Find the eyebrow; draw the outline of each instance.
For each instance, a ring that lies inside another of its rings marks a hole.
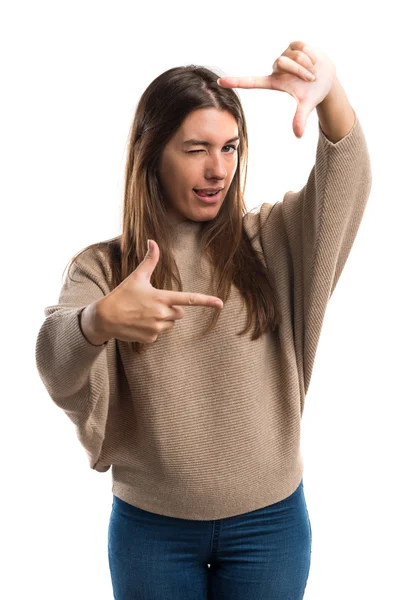
[[[183,145],[202,145],[209,146],[211,145],[210,142],[206,141],[202,140],[204,141],[194,139],[190,139],[183,142]],[[225,144],[227,144],[231,142],[236,141],[240,139],[239,136],[237,136],[226,141]]]

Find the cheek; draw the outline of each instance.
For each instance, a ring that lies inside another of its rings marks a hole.
[[[181,161],[170,164],[168,171],[168,178],[172,185],[178,187],[187,188],[189,184],[191,187],[195,186],[198,181],[199,175],[199,170],[194,164],[189,161]]]
[[[232,166],[230,173],[230,179],[232,180],[234,178],[237,168],[238,164],[237,159]]]
[[[182,170],[181,175],[182,179],[188,182],[193,182],[193,186],[198,183],[199,175],[202,171],[200,165],[196,165],[193,161],[188,161]]]

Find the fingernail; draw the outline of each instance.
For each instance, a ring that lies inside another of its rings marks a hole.
[[[307,77],[310,81],[314,81],[316,78],[316,76],[310,72],[307,72]]]

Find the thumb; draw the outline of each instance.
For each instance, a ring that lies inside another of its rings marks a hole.
[[[159,248],[157,243],[153,240],[148,240],[148,250],[142,262],[138,266],[135,271],[138,272],[150,281],[151,276],[158,262],[160,254]]]
[[[311,110],[303,104],[299,103],[297,107],[295,115],[293,119],[292,126],[294,132],[297,138],[301,138],[303,136],[306,125],[307,120]]]

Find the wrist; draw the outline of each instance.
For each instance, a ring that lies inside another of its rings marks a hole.
[[[81,329],[84,336],[90,344],[97,346],[101,346],[110,339],[107,335],[104,329],[101,314],[98,308],[98,303],[101,301],[96,301],[84,307],[79,316]]]

